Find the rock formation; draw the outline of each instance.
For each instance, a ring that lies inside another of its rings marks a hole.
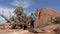
[[[21,11],[19,7],[17,12],[17,10],[15,10],[16,17],[13,19],[11,20],[15,22],[14,23],[6,24],[4,26],[5,29],[11,29],[11,30],[15,28],[16,29],[21,29],[19,30],[21,31],[17,30],[19,31],[13,30],[15,31],[11,33],[11,34],[15,32],[21,34],[22,31],[22,34],[60,34],[60,26],[59,28],[60,25],[59,24],[55,24],[55,22],[54,22],[56,17],[60,17],[60,13],[59,13],[54,10],[49,8],[37,9],[36,14],[36,20],[34,24],[34,28],[31,28],[30,23],[31,21],[30,16],[25,15],[23,12],[19,12],[24,10],[21,9]],[[25,30],[21,30],[22,29],[26,29],[26,32]],[[26,28],[27,26],[27,30]],[[25,21],[25,19],[26,19],[26,20]]]
[[[54,21],[56,17],[60,17],[60,13],[56,12],[56,11],[49,8],[44,8],[42,9],[37,9],[36,14],[36,16],[35,27],[42,27],[50,24],[54,24]]]

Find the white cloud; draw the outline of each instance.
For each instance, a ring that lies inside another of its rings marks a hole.
[[[9,18],[10,16],[9,12],[11,12],[11,16],[14,15],[13,11],[14,11],[14,8],[7,8],[7,7],[2,7],[0,6],[0,15],[2,14],[4,14],[5,17]],[[4,22],[4,19],[0,16],[0,22],[2,21],[2,22]],[[3,20],[3,21],[2,20]]]
[[[33,4],[33,0],[13,0],[12,5],[19,7],[27,8]]]
[[[12,16],[13,14],[14,9],[13,8],[1,7],[0,8],[0,14],[2,14],[2,13],[7,16],[9,16],[9,12],[11,12]]]

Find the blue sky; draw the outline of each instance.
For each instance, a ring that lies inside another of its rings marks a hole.
[[[0,0],[0,13],[1,15],[3,10],[4,12],[4,14],[6,17],[9,16],[9,11],[10,11],[12,15],[13,13],[13,12],[16,7],[20,7],[20,6],[24,8],[24,12],[28,14],[28,16],[31,12],[35,12],[37,8],[51,8],[59,12],[60,10],[60,0]],[[1,16],[0,19],[0,23],[3,19],[4,20]]]

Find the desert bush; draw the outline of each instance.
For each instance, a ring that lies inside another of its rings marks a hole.
[[[54,22],[57,24],[60,24],[60,17],[57,17]]]

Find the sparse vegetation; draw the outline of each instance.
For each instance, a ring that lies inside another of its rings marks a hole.
[[[27,24],[29,23],[26,23],[30,20],[30,16],[29,18],[24,12],[24,9],[21,7],[17,7],[14,11],[14,12],[16,16],[15,19],[13,15],[11,18],[11,21],[15,21],[13,22],[16,23],[18,26],[19,24],[19,28],[21,25],[24,29],[24,24],[27,28]]]
[[[60,24],[60,17],[57,17],[55,20],[56,25],[57,24]]]

